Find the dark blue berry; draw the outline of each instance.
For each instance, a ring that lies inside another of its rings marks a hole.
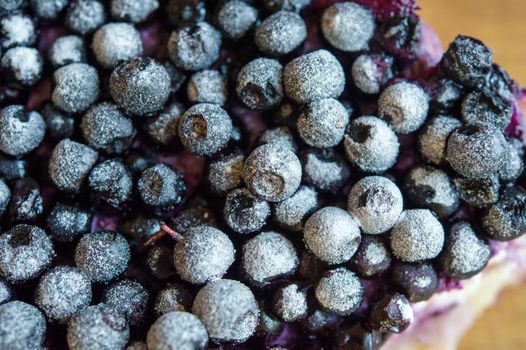
[[[414,318],[414,313],[410,302],[404,295],[397,293],[393,293],[385,296],[373,306],[373,309],[368,319],[368,324],[372,329],[383,332],[399,333],[405,330],[412,322]]]
[[[462,200],[472,206],[478,208],[484,208],[498,201],[499,195],[500,185],[498,176],[494,175],[489,177],[475,180],[466,178],[459,177],[454,179],[455,185]]]
[[[173,262],[174,262],[173,253],[173,248],[169,247],[165,245],[156,245],[148,252],[145,263],[148,269],[152,276],[158,279],[166,279],[176,274],[176,271]]]
[[[118,208],[131,197],[133,182],[131,174],[127,167],[118,159],[110,159],[96,165],[92,170],[88,178],[88,186],[97,200],[101,200],[113,207]]]
[[[75,120],[72,116],[57,109],[52,103],[48,103],[42,110],[42,115],[47,126],[47,131],[48,135],[54,139],[61,140],[61,139],[71,137],[74,131],[75,124]]]
[[[256,29],[254,41],[259,50],[268,55],[277,56],[283,55],[291,52],[299,46],[307,38],[307,27],[302,17],[296,13],[288,11],[279,11],[267,17]]]
[[[139,32],[132,24],[116,22],[106,24],[101,27],[94,33],[91,45],[91,48],[98,63],[105,69],[112,69],[123,62],[142,55],[143,53],[143,47]]]
[[[315,149],[317,148],[305,148],[301,153],[303,176],[305,183],[312,186],[321,192],[334,193],[347,183],[351,174],[351,170],[346,161],[338,152],[331,148]]]
[[[174,26],[179,27],[202,21],[205,19],[207,12],[206,5],[206,1],[200,0],[170,0],[166,6],[166,12],[171,22]]]
[[[490,124],[502,130],[506,128],[510,122],[513,112],[511,104],[506,100],[496,95],[492,95],[477,91],[475,91],[468,94],[464,99],[462,105],[462,118],[465,124],[470,124],[477,123]]]
[[[425,263],[407,263],[397,262],[393,265],[392,276],[393,281],[407,297],[410,301],[415,303],[421,301],[427,300],[434,294],[438,287],[438,276],[432,265]]]
[[[367,277],[373,276],[377,274],[385,272],[390,267],[392,258],[388,248],[377,236],[367,235],[363,235],[361,242],[356,252],[351,261],[352,265],[360,275]]]
[[[279,105],[283,98],[282,75],[283,66],[276,60],[268,58],[258,58],[251,61],[243,67],[242,67],[237,76],[236,87],[236,92],[241,101],[251,109],[262,110],[266,110]]]
[[[54,1],[40,0],[30,0],[30,4],[34,14],[40,19],[45,20],[56,20],[64,9],[70,4],[70,0],[58,0]]]
[[[77,237],[89,232],[91,228],[92,219],[93,215],[91,211],[84,209],[77,205],[70,205],[61,203],[57,203],[48,215],[46,227],[51,237],[60,242],[71,242]]]
[[[77,113],[82,112],[90,107],[99,97],[99,77],[96,69],[88,64],[82,63],[72,63],[59,68],[54,72],[53,77],[55,85],[51,97],[54,104],[62,110],[68,113]]]
[[[494,204],[486,210],[482,217],[482,227],[489,238],[501,241],[506,241],[514,239],[526,233],[526,194],[523,190],[512,187],[505,190],[502,194],[498,202]]]
[[[128,21],[134,23],[139,23],[147,19],[149,15],[153,12],[158,9],[160,3],[156,0],[145,0],[138,2],[135,0],[111,0],[111,14],[113,18],[119,20],[124,21]]]
[[[265,225],[270,213],[270,206],[268,202],[253,195],[245,188],[233,189],[226,197],[223,213],[225,221],[230,228],[235,232],[244,234],[258,231]]]
[[[159,292],[156,297],[154,309],[157,316],[160,316],[167,313],[171,312],[178,311],[190,312],[193,299],[192,294],[185,288],[179,284],[170,284]]]
[[[39,81],[42,76],[43,70],[43,60],[38,50],[34,48],[22,47],[18,46],[10,49],[4,53],[1,62],[1,67],[3,71],[5,79],[9,82],[14,82],[15,84],[19,84],[25,87],[33,86]]]
[[[34,179],[27,177],[15,181],[12,187],[12,194],[9,207],[8,215],[12,221],[22,221],[24,222],[36,220],[43,212],[43,200],[38,183]]]
[[[143,171],[138,181],[137,186],[140,196],[144,203],[152,207],[162,209],[167,209],[172,208],[181,203],[186,192],[186,186],[181,174],[179,172],[164,164],[157,164]]]
[[[48,57],[52,65],[56,68],[73,63],[81,63],[87,61],[85,46],[82,37],[75,35],[67,35],[56,39],[50,47],[48,53]]]
[[[0,329],[0,348],[5,349],[41,349],[43,345],[46,329],[46,320],[44,316],[36,307],[21,301],[14,301],[0,305],[0,323],[2,326]]]
[[[106,11],[103,4],[96,0],[74,0],[67,10],[65,17],[65,23],[67,27],[73,31],[82,35],[89,34],[105,23],[107,18]]]
[[[147,336],[147,343],[148,349],[187,349],[204,350],[208,342],[208,335],[204,325],[196,316],[190,313],[177,311],[168,313],[158,318],[153,324],[149,330]]]
[[[105,304],[113,308],[120,313],[125,316],[131,326],[134,326],[142,323],[146,317],[149,295],[146,289],[142,285],[137,282],[129,280],[122,280],[111,285],[104,291],[102,301]]]
[[[6,154],[14,156],[21,156],[37,148],[42,141],[44,137],[46,126],[42,116],[37,111],[30,111],[21,105],[8,105],[0,111],[0,150]]]

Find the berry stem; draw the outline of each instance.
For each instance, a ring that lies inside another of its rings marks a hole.
[[[160,225],[161,229],[150,237],[144,244],[144,247],[149,247],[162,238],[166,235],[168,235],[174,239],[175,241],[179,241],[183,239],[183,236],[179,233],[167,225],[163,222],[161,222]]]

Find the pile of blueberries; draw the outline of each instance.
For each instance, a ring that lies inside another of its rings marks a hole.
[[[434,293],[482,271],[495,251],[492,241],[512,241],[526,232],[526,193],[524,187],[524,150],[516,105],[522,91],[492,59],[492,53],[480,40],[457,36],[437,66],[427,67],[420,23],[413,0],[350,1],[304,0],[107,0],[0,0],[0,349],[144,350],[243,349],[376,349],[388,333],[404,331],[414,319],[412,303],[429,299]]]

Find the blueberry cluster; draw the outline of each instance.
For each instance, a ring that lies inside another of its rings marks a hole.
[[[0,0],[0,305],[0,349],[70,349],[189,350],[222,347],[261,349],[377,349],[384,333],[402,333],[413,321],[412,303],[429,300],[443,280],[467,279],[482,271],[492,257],[491,240],[509,241],[526,233],[525,150],[517,124],[519,89],[502,68],[493,63],[492,53],[482,42],[467,36],[456,37],[437,66],[423,72],[413,67],[425,67],[418,16],[405,6],[412,1],[238,0],[109,0]]]

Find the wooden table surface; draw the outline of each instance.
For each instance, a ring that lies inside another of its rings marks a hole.
[[[464,34],[473,36],[482,40],[493,50],[495,61],[505,68],[516,81],[526,86],[526,0],[417,0],[421,7],[420,16],[435,29],[442,41],[444,48],[458,34]],[[521,350],[526,349],[526,286],[509,289],[504,292],[498,303],[484,314],[464,337],[458,350]]]

